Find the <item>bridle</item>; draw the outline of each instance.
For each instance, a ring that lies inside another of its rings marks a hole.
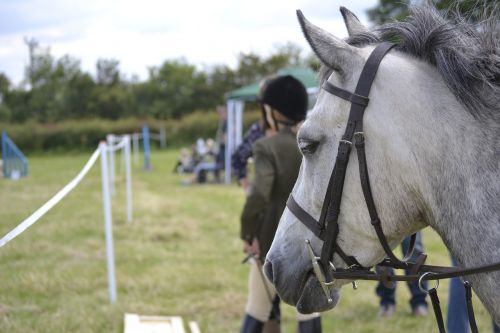
[[[351,103],[346,129],[339,143],[335,164],[329,181],[320,216],[319,221],[314,218],[299,205],[291,194],[286,204],[288,208],[315,236],[323,241],[321,254],[318,258],[314,253],[308,239],[306,243],[312,263],[313,271],[321,285],[329,303],[332,302],[329,287],[333,285],[335,280],[353,280],[353,285],[356,289],[355,280],[371,280],[380,281],[387,284],[396,281],[418,281],[419,287],[430,295],[440,333],[445,333],[444,325],[437,292],[437,286],[428,290],[422,289],[422,281],[458,277],[500,270],[500,262],[489,265],[464,269],[431,265],[425,265],[426,255],[421,253],[416,260],[411,261],[412,254],[415,243],[416,234],[411,235],[409,251],[402,260],[398,259],[392,251],[384,234],[371,191],[365,152],[365,138],[363,130],[363,118],[364,112],[369,102],[368,96],[379,66],[384,56],[396,45],[389,43],[381,43],[372,51],[363,68],[354,93],[335,86],[327,81],[321,86],[324,90]],[[340,247],[337,242],[339,231],[338,220],[346,171],[353,142],[357,152],[361,185],[371,221],[381,245],[388,257],[377,265],[401,269],[410,269],[410,275],[388,275],[384,270],[380,273],[371,270],[371,267],[364,267],[352,256],[347,255]],[[469,282],[464,279],[464,283],[470,326],[473,333],[478,332],[474,317],[471,286]],[[348,268],[336,268],[331,261],[336,252],[346,264]]]

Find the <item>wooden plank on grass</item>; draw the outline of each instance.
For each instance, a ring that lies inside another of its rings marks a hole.
[[[178,316],[143,316],[135,314],[130,314],[126,313],[125,316],[125,326],[124,333],[185,333],[183,322],[182,318]]]
[[[199,328],[199,327],[196,322],[192,321],[191,321],[187,324],[189,324],[190,332],[193,333],[201,333],[200,329]]]

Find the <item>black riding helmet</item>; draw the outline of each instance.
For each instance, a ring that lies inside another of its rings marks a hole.
[[[260,99],[260,102],[268,105],[295,123],[297,123],[305,119],[308,105],[308,97],[307,92],[303,84],[292,76],[287,75],[285,76],[278,76],[266,82],[265,86]]]

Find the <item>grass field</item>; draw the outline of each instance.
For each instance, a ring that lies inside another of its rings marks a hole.
[[[123,176],[118,176],[117,193],[113,199],[114,236],[118,301],[114,306],[109,305],[99,163],[72,193],[30,229],[0,250],[0,332],[17,333],[42,332],[123,332],[123,314],[129,312],[150,315],[179,315],[198,322],[203,333],[238,332],[246,298],[246,278],[248,267],[240,263],[243,257],[238,236],[239,222],[238,217],[244,201],[242,191],[235,186],[207,185],[186,187],[179,185],[182,177],[171,173],[178,151],[154,151],[152,158],[153,171],[147,173],[135,166],[133,174],[134,206],[134,221],[128,225],[125,220],[125,186]],[[90,155],[88,154],[68,155],[30,156],[30,177],[18,181],[0,180],[0,237],[17,225],[73,178]],[[416,318],[411,316],[408,304],[409,294],[406,286],[400,285],[397,293],[398,307],[395,315],[388,319],[377,318],[378,300],[374,292],[375,282],[360,282],[358,291],[347,287],[337,308],[323,315],[323,332],[438,332],[434,317]],[[448,265],[449,259],[446,250],[435,233],[427,229],[424,234],[424,242],[431,263]],[[491,332],[491,320],[475,297],[476,315],[480,332]],[[284,333],[295,332],[294,310],[288,306],[282,306]],[[439,290],[443,311],[446,312],[447,282],[442,280]]]

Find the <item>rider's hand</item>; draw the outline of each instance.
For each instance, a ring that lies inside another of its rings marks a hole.
[[[248,254],[252,254],[258,257],[260,256],[260,249],[259,240],[258,242],[257,238],[254,238],[251,243],[244,241],[244,249],[243,247],[244,252]]]
[[[245,192],[246,192],[250,184],[249,183],[248,179],[246,177],[244,178],[239,179],[239,183],[241,187],[242,187]]]

